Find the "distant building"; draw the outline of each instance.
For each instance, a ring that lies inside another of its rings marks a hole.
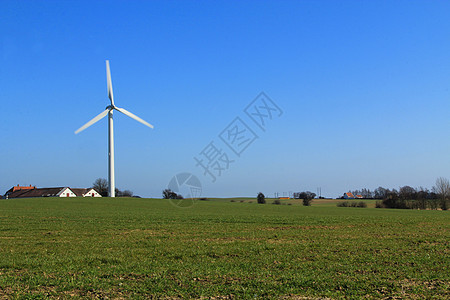
[[[362,199],[365,198],[361,195],[356,195],[355,197],[358,199]]]
[[[8,194],[8,198],[23,198],[46,197],[76,197],[76,194],[68,187],[57,187],[55,188],[38,188],[22,190],[17,190]]]
[[[18,185],[13,187],[7,191],[4,195],[4,198],[9,198],[10,194],[14,192],[21,191],[26,191],[34,189],[36,189],[36,187],[34,186],[28,185],[30,186],[20,186],[18,183]]]
[[[91,188],[72,188],[71,190],[75,193],[77,197],[102,197],[95,189]]]
[[[23,187],[18,185],[12,188],[6,192],[4,198],[8,199],[13,198],[25,198],[48,197],[102,197],[95,189],[91,188],[76,188],[72,189],[68,187],[42,188],[36,188],[35,186]]]
[[[344,193],[344,199],[355,199],[355,196],[350,192],[346,193]]]

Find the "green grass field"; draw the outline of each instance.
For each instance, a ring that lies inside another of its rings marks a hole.
[[[0,297],[5,298],[166,298],[261,299],[344,298],[348,299],[396,297],[410,299],[450,299],[450,216],[448,211],[395,210],[368,208],[342,208],[323,200],[304,208],[301,204],[279,205],[218,201],[198,201],[192,208],[177,208],[166,200],[125,198],[118,199],[38,198],[34,199],[13,199],[0,201]]]

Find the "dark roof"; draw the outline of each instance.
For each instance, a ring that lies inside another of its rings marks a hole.
[[[18,190],[13,192],[11,191],[8,192],[4,195],[7,196],[9,198],[15,198],[22,197],[22,195],[23,195],[31,191],[32,190]]]
[[[77,197],[81,197],[85,194],[91,190],[95,190],[98,194],[98,192],[95,188],[80,188],[60,187],[53,188],[42,188],[24,189],[13,191],[12,189],[4,195],[10,198],[20,198],[43,197],[54,197],[64,189],[69,188]]]
[[[16,191],[23,190],[28,190],[37,188],[34,186],[28,185],[30,186],[24,186],[16,185],[18,186],[14,186],[5,193],[5,195],[9,194]]]
[[[13,192],[7,196],[9,197],[7,198],[21,198],[42,197],[52,197],[57,196],[57,194],[61,191],[67,187],[58,187],[56,188],[38,188],[30,190],[20,190]]]
[[[72,190],[76,195],[77,197],[81,197],[85,194],[90,190],[92,189],[88,188],[71,188],[71,192]]]

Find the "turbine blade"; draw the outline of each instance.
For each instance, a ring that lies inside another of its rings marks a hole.
[[[128,111],[123,108],[121,108],[115,107],[115,109],[122,113],[139,122],[153,129],[155,127],[137,116]]]
[[[114,106],[114,101],[113,94],[112,83],[110,71],[109,60],[106,60],[106,64],[107,82],[108,96],[111,102],[111,105]]]
[[[77,134],[97,122],[101,119],[107,115],[110,109],[109,108],[107,109],[101,113],[85,124],[77,130],[76,129],[75,134]]]

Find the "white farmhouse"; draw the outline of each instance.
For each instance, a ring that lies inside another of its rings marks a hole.
[[[72,188],[72,191],[79,197],[102,197],[95,189],[91,188]]]
[[[7,199],[14,198],[24,198],[47,197],[102,197],[95,189],[91,188],[74,188],[72,189],[68,187],[44,188],[37,188],[34,186],[30,186],[22,187],[18,185],[12,188],[6,192],[4,197]]]

